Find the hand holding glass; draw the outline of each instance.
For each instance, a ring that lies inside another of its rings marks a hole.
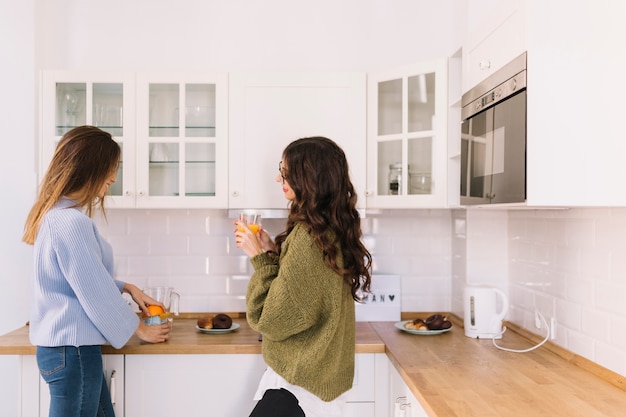
[[[256,213],[239,213],[239,221],[246,224],[247,226],[255,235],[258,234],[259,228],[261,224],[261,215]],[[238,229],[241,233],[245,231],[242,226],[238,225]]]

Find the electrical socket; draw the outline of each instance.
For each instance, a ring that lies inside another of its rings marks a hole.
[[[557,322],[555,317],[553,317],[551,318],[550,327],[550,338],[551,340],[555,340],[557,336],[556,330],[557,326]]]

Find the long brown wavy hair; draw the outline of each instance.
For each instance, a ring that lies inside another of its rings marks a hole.
[[[372,256],[361,241],[362,234],[359,214],[356,208],[357,196],[350,178],[348,164],[343,150],[333,141],[324,137],[309,137],[296,140],[288,145],[283,152],[283,161],[286,166],[282,174],[296,196],[291,203],[285,231],[276,236],[275,241],[279,251],[284,241],[297,223],[305,223],[309,228],[309,232],[323,252],[325,263],[344,278],[351,288],[352,297],[357,301],[361,300],[359,292],[366,293],[370,292]],[[344,265],[338,265],[338,248],[340,247]]]
[[[120,147],[108,132],[92,126],[81,126],[69,130],[60,140],[48,169],[43,179],[37,199],[30,211],[26,221],[24,234],[22,240],[26,243],[32,245],[35,240],[39,227],[44,216],[62,197],[71,194],[78,197],[77,205],[85,209],[88,216],[92,216],[95,210],[99,207],[104,214],[104,199],[98,198],[98,193],[109,175],[117,170],[121,153]]]

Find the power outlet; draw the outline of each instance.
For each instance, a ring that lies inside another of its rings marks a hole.
[[[555,340],[557,336],[557,322],[555,317],[553,317],[551,318],[550,329],[550,338],[551,340]]]

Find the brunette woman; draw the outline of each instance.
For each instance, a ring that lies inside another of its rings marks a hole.
[[[348,164],[343,150],[332,140],[322,137],[311,137],[297,140],[288,145],[283,152],[276,181],[280,183],[285,197],[289,202],[289,212],[285,231],[277,235],[274,243],[263,227],[255,235],[249,228],[235,232],[236,243],[249,257],[254,270],[247,291],[247,319],[251,327],[263,334],[262,353],[268,368],[261,381],[255,399],[259,400],[250,417],[276,416],[341,416],[344,395],[352,386],[354,375],[355,347],[355,319],[354,302],[361,294],[369,291],[370,281],[371,255],[361,241],[360,217],[356,207],[357,197],[350,179]]]

